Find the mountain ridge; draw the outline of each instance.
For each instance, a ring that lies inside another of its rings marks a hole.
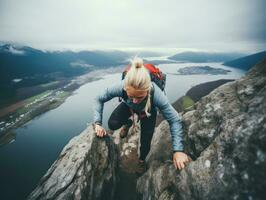
[[[164,120],[156,129],[152,140],[151,149],[146,160],[148,167],[147,171],[137,179],[136,189],[139,199],[147,200],[160,199],[158,200],[189,199],[265,199],[266,175],[265,171],[266,165],[266,151],[265,147],[266,141],[266,112],[266,58],[250,70],[245,76],[237,80],[225,84],[217,88],[198,102],[188,111],[181,113],[184,129],[186,152],[194,158],[183,170],[179,171],[173,168],[170,131],[168,123]],[[115,160],[109,156],[118,148],[118,156],[122,154],[121,149],[112,144],[117,144],[116,139],[111,137],[106,137],[102,139],[96,138],[91,125],[81,135],[73,138],[61,153],[58,159],[47,172],[36,188],[30,195],[28,199],[104,199],[108,193],[110,199],[114,199],[114,190],[120,190],[116,187],[118,179],[117,166],[113,164]],[[139,128],[123,145],[122,151],[136,148],[128,142],[136,140]],[[97,179],[96,174],[100,174],[110,168],[108,176],[111,181],[105,181],[101,178]],[[73,179],[61,179],[67,176],[69,172],[76,174]],[[95,161],[95,166],[93,162],[94,154],[100,156]],[[84,146],[81,155],[76,149]],[[77,159],[80,164],[76,167],[72,167]],[[94,187],[93,183],[102,185],[102,187]],[[86,145],[100,142],[102,145]],[[80,138],[87,136],[86,141]]]
[[[208,62],[223,62],[232,60],[243,56],[247,54],[239,53],[217,53],[205,52],[201,52],[185,51],[187,52],[182,52],[169,57],[168,58],[172,60],[187,62],[193,62],[197,63]]]
[[[262,51],[254,54],[243,57],[233,60],[223,63],[223,65],[224,65],[237,68],[244,70],[248,70],[253,66],[264,58],[266,57],[266,51]]]

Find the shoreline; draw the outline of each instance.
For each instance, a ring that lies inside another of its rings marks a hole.
[[[33,97],[31,97],[34,101],[27,104],[23,102],[21,102],[25,104],[21,107],[23,108],[18,109],[14,112],[8,114],[6,117],[10,121],[0,121],[0,147],[5,144],[9,143],[11,141],[4,138],[11,138],[7,135],[12,135],[14,130],[24,125],[29,122],[33,119],[48,111],[56,108],[63,104],[68,97],[73,95],[76,90],[87,83],[99,80],[105,76],[109,74],[121,73],[126,66],[121,65],[116,67],[110,67],[103,69],[95,70],[87,73],[80,76],[75,77],[67,84],[63,86],[50,91],[46,91]],[[40,99],[35,99],[36,96]]]
[[[108,67],[110,68],[96,70],[80,76],[78,76],[72,79],[71,82],[64,86],[51,91],[47,91],[35,96],[41,96],[28,104],[24,102],[23,106],[5,116],[5,120],[0,122],[1,127],[0,128],[0,147],[11,142],[15,137],[14,130],[21,127],[29,122],[35,118],[45,113],[58,107],[65,102],[66,99],[74,94],[75,91],[82,86],[90,82],[96,81],[102,79],[105,75],[117,73],[120,73],[124,67],[119,66],[117,67]]]

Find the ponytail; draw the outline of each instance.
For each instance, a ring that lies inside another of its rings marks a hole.
[[[132,59],[131,62],[131,67],[127,73],[125,77],[125,88],[129,86],[130,86],[138,90],[148,91],[148,96],[146,104],[144,110],[148,118],[149,117],[152,115],[149,113],[151,109],[151,98],[150,94],[151,86],[151,80],[150,75],[147,69],[144,67],[142,58],[134,57],[133,61]]]

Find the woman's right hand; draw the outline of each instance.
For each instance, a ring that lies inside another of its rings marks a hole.
[[[95,124],[95,128],[96,136],[102,137],[106,135],[107,135],[107,133],[105,129],[101,126],[97,124]]]

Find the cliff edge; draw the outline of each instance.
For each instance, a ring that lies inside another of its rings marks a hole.
[[[145,200],[160,199],[158,200],[190,199],[265,199],[266,195],[266,100],[266,58],[256,65],[242,78],[225,84],[216,89],[196,103],[193,107],[181,114],[185,136],[186,150],[193,159],[183,170],[179,171],[174,168],[172,161],[171,141],[168,123],[164,121],[156,128],[152,142],[151,150],[147,158],[148,169],[142,176],[137,179],[136,190],[138,195],[136,198]],[[71,140],[31,194],[27,199],[114,199],[119,178],[117,173],[122,157],[127,157],[127,162],[136,161],[130,157],[132,151],[136,160],[139,133],[139,128],[136,133],[131,132],[126,140],[119,141],[117,137],[109,136],[104,139],[97,139],[91,125],[86,130]],[[128,198],[132,195],[128,193]]]

